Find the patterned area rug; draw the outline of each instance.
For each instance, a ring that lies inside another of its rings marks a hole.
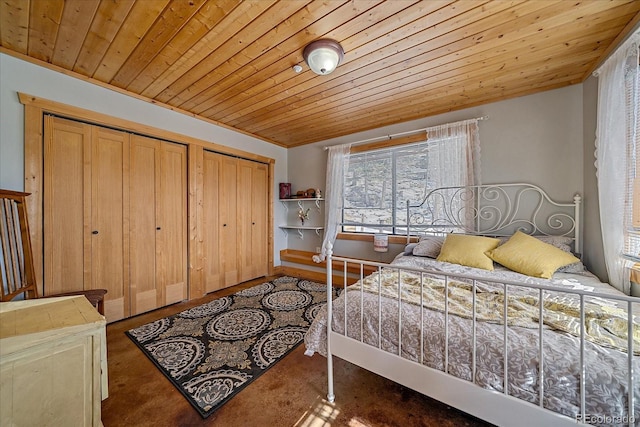
[[[305,334],[317,312],[326,303],[326,285],[290,277],[283,277],[256,286],[125,332],[156,365],[197,410],[203,418],[207,417],[302,342]]]

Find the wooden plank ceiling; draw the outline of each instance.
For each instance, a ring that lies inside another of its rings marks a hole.
[[[297,146],[373,128],[582,82],[639,20],[640,0],[534,1],[301,0],[2,0],[0,4],[0,39],[3,52],[43,61],[64,72],[73,72],[147,99],[286,147]],[[329,76],[315,76],[304,63],[302,51],[307,44],[322,37],[338,40],[345,50],[344,62]],[[291,68],[297,63],[304,67],[298,75]]]

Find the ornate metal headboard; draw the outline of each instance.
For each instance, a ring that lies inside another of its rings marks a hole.
[[[517,230],[533,235],[567,236],[574,240],[574,251],[578,253],[582,252],[582,243],[580,233],[580,211],[581,197],[577,193],[571,203],[561,203],[554,201],[539,186],[523,183],[509,183],[460,187],[441,187],[428,192],[424,199],[418,203],[407,202],[407,238],[418,233],[435,234],[454,232],[494,236],[510,236]]]

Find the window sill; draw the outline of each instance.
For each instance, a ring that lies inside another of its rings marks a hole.
[[[373,242],[374,238],[374,234],[364,233],[340,233],[337,235],[337,239],[342,240]],[[398,235],[389,235],[389,244],[406,244],[407,240],[406,236]],[[414,236],[410,237],[410,242],[417,242],[418,238]]]

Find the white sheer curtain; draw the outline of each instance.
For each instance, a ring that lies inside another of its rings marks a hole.
[[[435,183],[435,187],[452,186],[467,186],[480,184],[480,150],[478,126],[478,118],[454,123],[436,126],[427,129],[427,141],[442,144],[442,148],[430,153],[430,162],[439,165],[440,170],[449,172],[440,174]]]
[[[429,152],[429,164],[443,173],[429,174],[429,183],[432,188],[471,186],[480,184],[480,140],[479,135],[478,118],[464,121],[427,128],[427,135],[428,141],[433,147]],[[474,204],[464,201],[473,201],[478,196],[456,194],[460,191],[452,188],[449,192],[444,190],[440,193],[447,197],[441,200],[435,199],[432,206],[428,206],[434,217],[443,218],[453,215],[456,221],[464,222],[465,230],[474,230],[475,224]]]
[[[628,117],[636,121],[638,111],[637,94],[632,94],[634,110],[628,113],[625,93],[629,79],[637,82],[638,62],[638,43],[640,39],[640,34],[637,30],[626,42],[616,50],[594,74],[598,79],[598,97],[596,143],[596,164],[598,180],[599,203],[605,260],[610,284],[628,294],[630,290],[629,278],[624,269],[631,263],[622,257],[625,245],[625,201],[627,194],[627,155],[629,132]],[[633,83],[632,88],[637,92],[637,84]]]
[[[345,145],[331,146],[328,150],[328,155],[326,175],[325,194],[325,209],[324,238],[322,246],[321,253],[313,256],[314,262],[318,263],[324,261],[327,254],[327,250],[329,245],[333,246],[342,222],[342,215],[344,184],[344,171],[348,168],[350,148],[352,144],[343,144]]]

